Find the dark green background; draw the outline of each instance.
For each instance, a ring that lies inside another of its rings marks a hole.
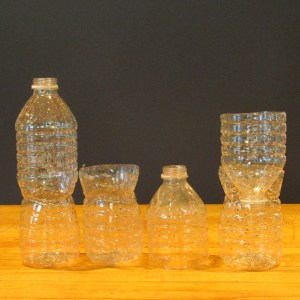
[[[189,181],[206,203],[222,203],[223,195],[217,173],[220,160],[220,133],[219,114],[227,112],[246,112],[267,110],[286,111],[288,118],[288,134],[286,174],[281,196],[283,203],[300,202],[299,156],[300,47],[300,1],[73,1],[1,1],[0,18],[0,79],[0,159],[1,165],[0,204],[18,204],[22,200],[16,181],[16,164],[14,123],[21,109],[31,94],[30,86],[33,77],[58,77],[60,93],[72,110],[78,121],[79,164],[124,163],[137,163],[140,167],[140,176],[136,191],[139,202],[147,203],[160,184],[161,166],[169,164],[186,164],[190,175]],[[83,198],[79,182],[74,195],[77,203],[81,203]]]

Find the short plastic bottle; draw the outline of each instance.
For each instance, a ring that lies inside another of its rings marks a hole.
[[[86,254],[89,259],[95,263],[106,266],[112,266],[127,263],[138,259],[142,253],[143,245],[143,222],[138,204],[135,195],[134,190],[137,183],[139,172],[139,166],[130,164],[113,164],[111,165],[99,165],[86,167],[82,167],[79,172],[79,176],[85,197],[83,206],[84,224],[84,237]]]
[[[59,268],[74,263],[79,255],[79,228],[73,202],[72,194],[78,177],[77,166],[77,123],[70,109],[57,92],[58,87],[56,78],[34,78],[32,88],[33,94],[21,111],[17,119],[15,127],[17,132],[17,178],[23,197],[20,222],[20,250],[23,263],[28,266],[39,268]]]
[[[207,214],[205,206],[203,202],[187,181],[187,171],[185,166],[181,165],[164,166],[162,175],[163,183],[153,197],[147,211],[147,222],[149,263],[151,267],[171,269],[194,269],[207,267],[208,261],[207,226]]]

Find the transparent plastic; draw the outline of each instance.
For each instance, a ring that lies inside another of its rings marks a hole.
[[[148,208],[147,213],[148,246],[149,254],[149,263],[151,267],[171,269],[194,269],[207,267],[208,263],[207,222],[207,215],[205,205],[201,199],[189,184],[186,179],[188,177],[186,167],[181,165],[164,166],[162,175],[163,183],[153,197]]]
[[[220,250],[222,259],[227,266],[241,270],[266,270],[277,266],[280,261],[282,249],[282,217],[279,196],[284,174],[283,169],[286,160],[285,153],[286,131],[286,116],[284,112],[257,112],[259,113],[227,114],[221,115],[221,148],[222,152],[221,165],[219,172],[219,177],[226,195],[220,221]]]
[[[138,178],[140,168],[136,165],[119,165],[103,165],[84,167],[80,169],[79,176],[85,197],[84,202],[84,236],[86,253],[89,259],[97,263],[104,265],[114,265],[128,262],[139,258],[142,252],[143,246],[143,223],[139,207],[137,203],[134,191]]]
[[[20,247],[23,264],[38,268],[57,268],[72,264],[76,261],[79,255],[79,230],[72,195],[78,177],[77,168],[77,123],[72,113],[64,101],[57,93],[57,80],[53,78],[34,78],[32,87],[34,91],[32,96],[23,108],[18,117],[15,126],[17,133],[17,178],[23,197],[20,222]]]

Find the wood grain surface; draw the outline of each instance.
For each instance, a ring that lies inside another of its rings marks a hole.
[[[221,205],[207,205],[209,228],[210,268],[200,270],[189,270],[177,271],[157,269],[150,269],[147,264],[147,257],[146,236],[143,254],[140,260],[114,268],[104,268],[93,264],[85,256],[82,240],[80,260],[75,266],[61,270],[41,269],[34,269],[23,266],[20,259],[18,244],[18,230],[20,206],[0,206],[0,299],[300,299],[300,205],[294,204],[287,204],[283,206],[284,222],[284,248],[282,261],[280,266],[272,270],[263,272],[239,272],[228,269],[223,266],[218,255],[218,225]],[[82,229],[82,207],[77,205],[78,218]],[[146,206],[141,206],[143,216],[145,216]]]

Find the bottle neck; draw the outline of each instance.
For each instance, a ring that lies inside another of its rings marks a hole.
[[[34,95],[39,95],[43,96],[48,95],[53,95],[57,94],[57,89],[52,89],[44,88],[46,89],[40,88],[38,89],[34,89],[33,92]]]
[[[167,179],[163,179],[163,183],[165,184],[172,185],[179,185],[186,184],[187,180],[184,178],[185,179],[179,178],[181,179],[175,178],[169,178]]]
[[[164,183],[171,184],[180,184],[185,183],[188,176],[187,173],[186,167],[183,165],[170,165],[168,166],[164,166],[163,168],[163,172],[161,175],[161,177],[164,181]]]

